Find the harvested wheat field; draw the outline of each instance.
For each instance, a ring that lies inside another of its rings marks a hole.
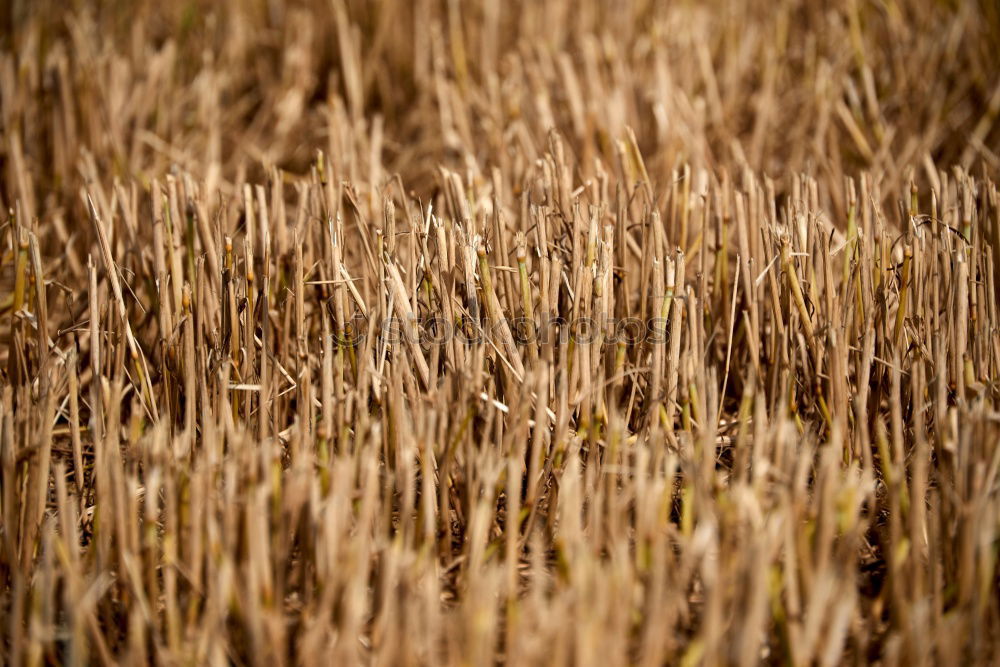
[[[0,664],[474,665],[997,664],[1000,654],[1000,10],[993,0],[693,1],[613,0],[5,0],[0,24]]]

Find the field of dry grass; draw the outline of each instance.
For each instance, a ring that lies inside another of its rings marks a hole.
[[[1000,145],[1000,10],[993,0],[678,0],[177,0],[5,0],[0,14],[0,664],[323,665],[512,664],[995,664],[1000,657]]]

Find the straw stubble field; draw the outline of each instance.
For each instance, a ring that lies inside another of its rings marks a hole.
[[[6,664],[795,664],[987,664],[999,657],[1000,201],[1000,13],[994,3],[893,0],[703,2],[458,0],[12,1],[0,9],[0,594],[0,661]]]

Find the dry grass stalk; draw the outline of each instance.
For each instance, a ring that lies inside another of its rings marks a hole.
[[[0,660],[4,663],[468,664],[993,663],[1000,657],[997,546],[1000,542],[1000,269],[999,122],[1000,15],[992,3],[850,3],[827,9],[799,3],[436,2],[132,3],[128,12],[87,1],[66,9],[42,0],[0,8],[0,283]]]

